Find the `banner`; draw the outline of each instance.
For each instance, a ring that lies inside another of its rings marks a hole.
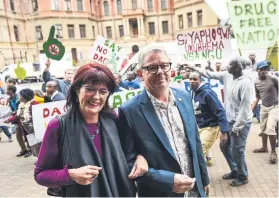
[[[232,51],[231,47],[230,36],[230,27],[216,27],[214,28],[199,30],[190,31],[182,34],[182,33],[177,35],[177,40],[178,50],[182,52],[182,62],[212,60],[220,60],[226,58],[230,56]]]
[[[35,134],[35,138],[38,140],[42,140],[47,127],[49,122],[58,115],[62,114],[66,112],[66,100],[62,100],[64,101],[60,101],[47,103],[35,105],[32,106],[33,123]]]
[[[243,0],[241,1],[233,1],[228,3],[229,11],[232,23],[234,36],[237,40],[238,47],[241,49],[265,49],[274,45],[276,41],[277,37],[277,31],[278,27],[277,22],[277,0]]]
[[[114,41],[109,40],[101,36],[97,36],[97,37],[94,43],[92,53],[93,57],[93,61],[102,64],[110,64],[114,67],[110,69],[113,69],[114,71],[118,71],[125,57],[124,49],[120,46],[114,43]]]
[[[4,123],[12,114],[12,112],[9,106],[0,105],[0,126],[8,126],[11,124]]]
[[[109,105],[114,109],[116,109],[125,102],[132,98],[133,97],[141,93],[142,91],[142,89],[135,89],[137,90],[132,90],[117,92],[112,95],[109,99]]]

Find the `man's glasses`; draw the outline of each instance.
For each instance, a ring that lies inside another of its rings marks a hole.
[[[110,93],[108,89],[104,88],[99,88],[99,89],[95,87],[86,85],[82,85],[82,86],[85,90],[86,93],[89,94],[95,95],[97,92],[99,93],[100,97],[107,97]]]
[[[141,68],[146,70],[151,74],[156,74],[158,72],[159,68],[160,67],[163,72],[166,72],[170,71],[171,67],[171,64],[173,63],[164,63],[160,65],[151,65],[144,67]]]

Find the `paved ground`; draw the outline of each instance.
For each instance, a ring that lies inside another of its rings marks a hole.
[[[230,187],[228,181],[221,180],[221,176],[229,171],[228,167],[220,151],[217,143],[215,144],[213,149],[212,149],[214,161],[214,165],[209,169],[211,180],[211,191],[210,196],[213,197],[278,197],[278,166],[269,164],[268,161],[269,154],[253,154],[252,150],[260,146],[261,145],[261,141],[258,135],[259,131],[259,124],[254,122],[248,138],[247,155],[249,174],[250,183],[242,187],[236,188]],[[19,150],[16,140],[12,143],[1,142],[0,145],[0,197],[46,197],[46,188],[42,187],[34,182],[33,175],[34,162],[37,160],[33,157],[26,158],[17,158],[15,156]],[[6,138],[3,134],[1,134],[5,142]]]

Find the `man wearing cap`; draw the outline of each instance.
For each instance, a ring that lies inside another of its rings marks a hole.
[[[262,148],[254,150],[254,153],[268,153],[267,142],[268,136],[269,138],[271,146],[271,154],[269,159],[270,163],[277,163],[277,156],[275,148],[276,148],[276,132],[275,130],[278,119],[278,79],[275,75],[268,75],[269,67],[266,61],[262,61],[257,64],[258,78],[255,82],[256,97],[256,101],[252,104],[252,109],[254,109],[261,98],[262,102],[260,116],[260,122],[262,141]]]

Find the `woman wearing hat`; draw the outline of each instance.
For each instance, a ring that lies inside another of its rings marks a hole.
[[[29,157],[32,153],[34,156],[38,156],[38,153],[40,148],[40,144],[36,144],[36,145],[30,147],[28,142],[27,139],[27,135],[30,134],[34,133],[33,121],[32,116],[32,106],[38,104],[34,99],[34,92],[30,89],[26,88],[28,89],[22,89],[19,93],[19,98],[20,102],[16,115],[12,116],[8,121],[8,122],[12,122],[19,121],[20,125],[22,129],[23,133],[21,137],[25,136],[25,140],[27,144],[28,153],[25,154],[24,157]],[[18,140],[19,144],[24,144],[24,142],[23,137],[20,141],[19,137]]]

